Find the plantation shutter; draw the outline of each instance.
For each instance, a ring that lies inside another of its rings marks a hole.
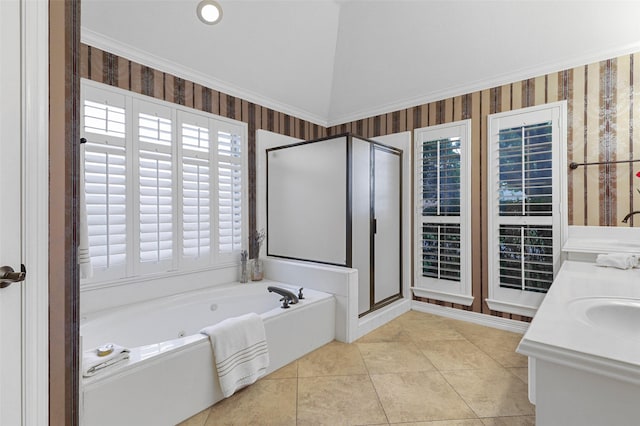
[[[85,100],[83,110],[84,132],[89,133],[104,135],[125,140],[125,109],[121,107],[106,104],[89,100]]]
[[[85,138],[83,170],[87,216],[88,251],[94,275],[82,279],[82,284],[99,286],[124,278],[135,280],[148,274],[167,272],[175,274],[220,267],[233,267],[247,238],[246,209],[246,124],[233,120],[158,100],[83,79],[81,83],[81,136]]]
[[[417,245],[415,249],[415,286],[412,290],[416,296],[470,306],[474,300],[471,292],[470,217],[470,154],[469,145],[471,129],[471,120],[461,121],[417,129],[414,134],[416,159],[415,164],[417,173],[415,227]]]
[[[85,148],[85,185],[89,239],[89,250],[93,269],[104,270],[116,267],[124,268],[126,264],[126,166],[124,148],[108,148],[88,142]]]
[[[423,225],[423,251],[422,276],[427,277],[456,281],[460,281],[461,276],[460,259],[460,224],[449,224],[427,223]]]
[[[519,289],[527,291],[546,292],[549,288],[553,280],[553,231],[551,226],[515,225],[500,225],[499,231],[500,251],[500,287]]]
[[[423,224],[422,229],[422,273],[423,277],[456,281],[460,281],[461,273],[460,229],[461,185],[461,149],[459,136],[445,139],[428,140],[422,143],[421,154],[422,167],[420,172],[422,211]]]
[[[93,270],[104,277],[117,278],[126,275],[127,259],[127,178],[125,130],[126,126],[124,97],[95,88],[84,88],[84,92],[81,117],[81,132],[86,141],[85,147],[84,182],[89,248],[89,253]]]
[[[552,164],[552,122],[549,121],[522,126],[500,129],[498,133],[498,213],[500,225],[498,230],[499,252],[499,281],[501,287],[520,289],[525,291],[546,292],[553,281],[553,231],[551,223],[553,195]],[[507,218],[514,217],[527,218],[526,223],[514,223]]]
[[[488,232],[487,236],[489,256],[488,271],[489,297],[485,300],[491,310],[532,317],[549,289],[560,265],[562,232],[566,219],[563,213],[564,181],[563,165],[566,161],[567,117],[567,101],[561,101],[533,107],[493,114],[488,117],[488,219]]]
[[[210,183],[212,179],[209,155],[210,135],[209,128],[191,124],[182,121],[181,126],[182,150],[182,254],[183,258],[208,262],[211,251],[211,192]],[[181,120],[187,120],[187,114],[181,114]]]
[[[242,179],[242,140],[240,129],[236,129],[231,126],[227,126],[218,130],[217,135],[218,201],[218,247],[219,253],[232,253],[242,250],[242,224],[244,213],[242,207],[242,192],[244,183]]]
[[[158,106],[140,102],[140,111],[138,115],[138,140],[139,222],[139,261],[141,265],[151,265],[163,263],[171,263],[173,259],[173,176],[172,145],[172,124],[169,113],[164,112]],[[145,271],[156,270],[154,266],[145,266]],[[153,114],[141,111],[155,111],[160,111]]]

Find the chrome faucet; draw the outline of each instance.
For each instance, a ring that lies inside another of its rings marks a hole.
[[[274,292],[282,296],[282,299],[280,299],[283,303],[281,308],[285,309],[289,308],[289,304],[297,304],[299,301],[298,297],[292,292],[288,290],[278,287],[270,286],[266,289],[270,292]]]
[[[640,211],[632,211],[626,215],[622,221],[622,223],[627,223],[628,219],[632,216],[636,214],[640,213]]]

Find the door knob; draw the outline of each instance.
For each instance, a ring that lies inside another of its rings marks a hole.
[[[8,287],[12,283],[24,281],[26,276],[26,269],[24,265],[21,265],[21,272],[15,272],[13,268],[9,266],[4,266],[0,267],[0,288]]]

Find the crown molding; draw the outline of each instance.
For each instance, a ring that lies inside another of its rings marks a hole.
[[[447,88],[413,97],[399,100],[374,107],[343,115],[339,118],[329,117],[327,121],[330,127],[380,115],[454,97],[468,94],[540,76],[602,61],[633,53],[640,52],[640,41],[620,47],[588,53],[567,60],[548,63],[535,67],[525,68],[512,72],[499,75],[493,78],[474,81],[460,86]]]
[[[327,119],[315,114],[269,98],[254,92],[204,74],[192,69],[149,53],[81,26],[81,42],[91,46],[128,59],[149,67],[165,72],[227,94],[310,122],[327,128]]]
[[[632,53],[640,52],[640,41],[623,46],[594,52],[589,52],[567,60],[549,63],[534,67],[520,69],[514,72],[502,74],[493,78],[474,81],[469,83],[399,100],[341,115],[340,117],[324,117],[269,98],[254,92],[204,74],[192,69],[141,50],[86,28],[81,27],[81,42],[154,68],[243,99],[299,118],[324,127],[330,127],[413,107],[512,83],[601,61]]]

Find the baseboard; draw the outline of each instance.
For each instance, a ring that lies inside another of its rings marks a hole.
[[[366,315],[359,319],[355,340],[363,336],[403,314],[411,310],[412,306],[411,300],[404,298],[378,310]]]
[[[428,313],[445,317],[469,322],[481,325],[521,334],[525,333],[529,325],[529,323],[485,314],[442,306],[413,300],[411,305],[411,309],[416,311]]]

